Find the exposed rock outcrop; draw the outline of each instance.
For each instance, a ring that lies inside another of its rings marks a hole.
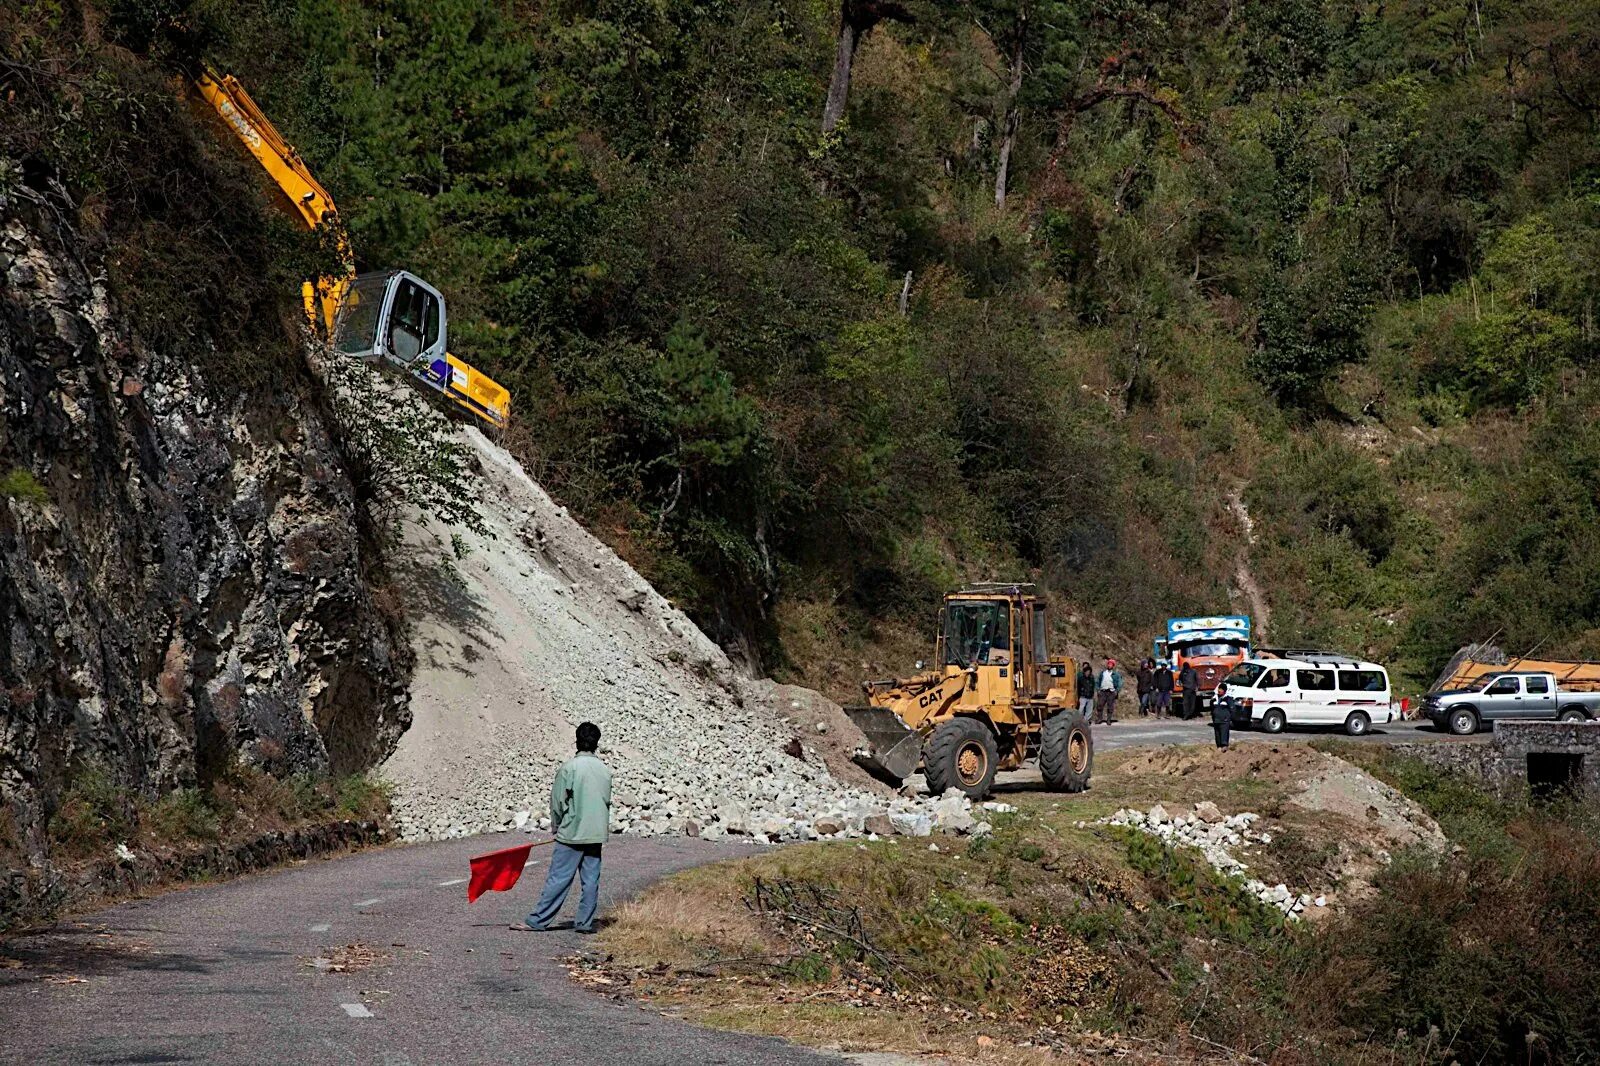
[[[248,394],[219,396],[192,365],[147,347],[130,331],[103,282],[104,273],[48,194],[23,188],[0,199],[0,794],[28,851],[38,854],[46,819],[77,765],[97,760],[124,788],[149,792],[203,781],[236,758],[275,772],[363,769],[386,756],[410,721],[406,690],[409,654],[397,620],[373,593],[378,560],[362,530],[362,504],[301,360],[285,357],[286,380]]]

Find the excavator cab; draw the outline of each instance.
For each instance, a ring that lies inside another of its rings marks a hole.
[[[334,328],[333,343],[340,352],[374,360],[383,359],[408,371],[444,358],[446,343],[446,311],[442,295],[429,284],[404,270],[359,274],[348,287]]]
[[[346,285],[332,332],[332,343],[339,351],[368,360],[386,362],[406,372],[497,427],[506,426],[510,395],[502,385],[447,353],[447,312],[443,295],[424,280],[402,269],[360,274]]]

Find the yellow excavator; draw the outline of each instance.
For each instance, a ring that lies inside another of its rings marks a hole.
[[[447,351],[447,308],[442,293],[421,278],[401,269],[357,274],[346,234],[330,194],[314,178],[292,145],[286,141],[234,77],[205,67],[192,79],[200,96],[217,112],[281,189],[309,230],[328,229],[337,245],[342,274],[304,283],[305,310],[314,328],[341,352],[391,364],[490,425],[504,429],[510,418],[510,392],[494,380]]]

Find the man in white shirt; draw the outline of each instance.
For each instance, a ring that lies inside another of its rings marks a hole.
[[[1104,661],[1104,667],[1099,673],[1096,687],[1095,708],[1095,724],[1111,724],[1115,721],[1114,714],[1115,705],[1122,681],[1120,672],[1115,669],[1116,661],[1108,657]]]

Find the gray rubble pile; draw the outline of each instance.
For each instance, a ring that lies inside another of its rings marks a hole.
[[[1248,866],[1228,849],[1252,843],[1269,844],[1272,834],[1250,828],[1261,816],[1247,812],[1225,816],[1211,801],[1201,801],[1190,814],[1171,814],[1159,803],[1146,812],[1125,807],[1097,823],[1124,827],[1153,836],[1171,846],[1182,846],[1196,849],[1214,869],[1225,876],[1238,879],[1244,891],[1291,918],[1298,918],[1308,906],[1326,907],[1326,897],[1294,892],[1284,884],[1269,885],[1248,875]]]
[[[418,515],[407,526],[400,571],[418,664],[411,691],[414,722],[381,772],[392,787],[392,807],[401,832],[410,839],[456,837],[487,831],[548,829],[548,791],[557,766],[572,754],[575,726],[588,719],[602,730],[601,753],[614,775],[613,829],[619,832],[778,841],[987,831],[965,797],[890,796],[836,780],[817,750],[835,727],[804,715],[802,703],[776,697],[772,686],[750,681],[687,617],[548,496],[507,453],[473,429],[460,433],[478,463],[476,490],[483,530],[444,526]]]

